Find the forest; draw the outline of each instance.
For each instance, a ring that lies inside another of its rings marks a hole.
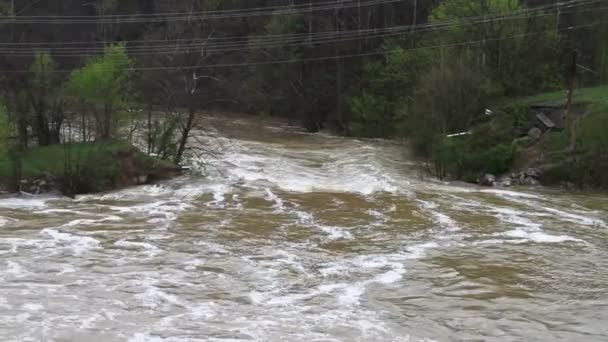
[[[133,140],[134,133],[144,137],[148,154],[177,165],[187,156],[191,130],[200,129],[200,113],[213,110],[284,118],[310,132],[327,131],[348,136],[407,139],[416,155],[428,162],[429,172],[440,178],[475,179],[487,173],[500,175],[530,164],[524,156],[533,149],[542,149],[547,178],[579,185],[607,186],[607,161],[608,95],[602,86],[608,80],[608,8],[603,0],[550,0],[380,0],[322,1],[276,0],[106,0],[4,1],[0,2],[0,156],[0,175],[6,183],[18,184],[27,172],[27,155],[34,149],[64,144]],[[567,117],[565,128],[532,139],[526,135],[536,124],[528,112],[533,96],[559,103]],[[574,109],[584,105],[592,114],[578,115]],[[134,122],[142,123],[137,129],[123,129]],[[594,94],[580,101],[579,94]]]

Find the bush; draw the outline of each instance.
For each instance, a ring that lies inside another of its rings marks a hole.
[[[424,156],[432,154],[434,150],[433,146],[438,138],[448,134],[468,131],[483,118],[487,105],[494,95],[494,88],[489,81],[478,72],[470,68],[464,60],[457,60],[452,65],[434,67],[422,77],[415,94],[413,110],[408,119],[409,132],[416,152]]]
[[[509,171],[514,159],[514,147],[510,144],[503,143],[487,148],[479,147],[473,148],[474,137],[457,137],[455,138],[445,138],[436,143],[433,153],[433,160],[437,174],[441,178],[449,177],[472,182],[482,175],[488,173],[498,175]]]
[[[388,131],[390,125],[386,124],[388,119],[386,113],[387,110],[386,99],[380,96],[364,94],[362,95],[351,99],[351,109],[353,114],[351,126],[351,131],[352,135],[372,138],[377,137],[385,137],[392,134]]]

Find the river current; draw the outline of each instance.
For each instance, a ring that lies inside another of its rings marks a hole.
[[[422,177],[403,146],[394,142],[360,140],[302,133],[294,130],[245,121],[209,120],[209,129],[199,133],[199,139],[214,148],[205,177],[190,175],[162,183],[72,199],[27,196],[0,198],[0,341],[134,341],[608,341],[608,196],[594,193],[568,193],[560,190],[527,188],[503,189],[445,183]]]

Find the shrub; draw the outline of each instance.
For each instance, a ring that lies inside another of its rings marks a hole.
[[[501,174],[509,171],[513,162],[514,156],[514,149],[513,145],[504,143],[484,148],[482,147],[474,148],[472,143],[473,137],[459,137],[455,138],[444,138],[436,143],[433,153],[433,160],[437,174],[441,178],[451,177],[473,182],[480,176],[486,173],[497,174]]]

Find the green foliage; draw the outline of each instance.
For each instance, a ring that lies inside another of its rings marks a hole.
[[[174,158],[177,153],[177,146],[176,139],[178,126],[180,119],[178,115],[174,117],[171,117],[164,121],[155,121],[153,125],[154,127],[151,133],[152,145],[152,152],[159,156],[157,157],[162,160],[169,160]]]
[[[32,74],[32,85],[38,90],[53,90],[48,88],[55,86],[55,82],[54,82],[57,77],[57,73],[54,71],[57,69],[57,65],[49,54],[45,52],[38,52],[35,57],[34,61],[31,66],[30,70]]]
[[[119,155],[132,153],[135,159],[133,163],[140,164],[141,169],[151,173],[158,166],[167,167],[163,162],[146,156],[134,150],[132,146],[127,143],[118,141],[109,141],[94,143],[83,143],[68,145],[56,145],[33,148],[25,152],[21,158],[23,179],[30,179],[51,174],[59,180],[64,191],[68,194],[105,191],[121,184],[126,170]],[[5,157],[0,157],[0,179],[5,179],[12,176],[13,168],[12,161]]]
[[[387,119],[387,102],[385,98],[378,96],[364,94],[351,100],[351,110],[353,113],[351,128],[351,133],[356,136],[369,137],[384,137],[390,134],[386,130],[389,126],[386,121]]]
[[[123,43],[106,47],[105,52],[103,56],[90,59],[83,68],[72,73],[70,81],[71,90],[78,96],[94,105],[101,106],[106,105],[114,107],[128,102],[132,89],[132,80],[133,74],[131,61],[127,55],[125,45]]]
[[[591,186],[598,188],[608,189],[608,149],[608,111],[599,105],[592,108],[600,108],[582,120],[577,130],[576,152],[569,151],[570,139],[569,130],[551,133],[541,146],[544,153],[548,156],[546,161],[550,166],[545,176],[545,182],[549,184],[558,183],[566,181],[574,184],[581,188]]]
[[[112,124],[117,110],[121,106],[129,103],[133,94],[133,75],[132,62],[127,54],[124,42],[106,47],[104,55],[89,60],[83,68],[72,73],[69,83],[69,87],[73,94],[87,103],[95,113],[100,137],[105,139],[109,138],[112,132]]]
[[[10,134],[11,130],[9,126],[9,122],[8,111],[6,107],[0,104],[0,160],[7,158],[7,155],[9,148],[10,141],[9,143]]]
[[[442,178],[451,177],[473,182],[479,177],[487,173],[498,175],[509,171],[513,161],[514,155],[514,147],[509,144],[500,144],[492,146],[476,147],[472,137],[458,137],[456,138],[446,138],[441,140],[435,145],[435,149],[433,153],[433,160],[438,175]]]
[[[426,69],[429,63],[428,51],[422,50],[409,50],[400,46],[398,41],[390,41],[384,47],[388,52],[386,58],[383,62],[375,62],[367,65],[365,73],[368,83],[361,95],[352,97],[350,103],[352,115],[351,122],[351,134],[368,137],[385,137],[402,136],[407,134],[407,118],[412,99],[412,94],[421,72]]]
[[[576,184],[580,186],[589,185],[608,189],[608,156],[608,116],[608,111],[594,113],[582,121],[577,134],[577,154],[572,163],[572,178]]]
[[[470,25],[455,25],[432,36],[434,41],[441,44],[457,44],[452,50],[458,51],[462,58],[481,69],[484,73],[502,87],[506,95],[523,94],[536,90],[553,89],[560,84],[560,69],[555,53],[559,43],[559,38],[554,30],[555,26],[555,16],[531,16],[521,15],[518,19],[498,20],[489,20]],[[463,0],[447,0],[440,3],[431,13],[429,21],[437,23],[464,18],[499,15],[525,9],[520,0],[483,0],[479,1]],[[477,42],[470,44],[458,44],[462,42]],[[536,31],[541,34],[529,34]]]
[[[416,152],[423,155],[430,155],[433,151],[433,145],[437,138],[448,134],[464,132],[468,130],[483,117],[488,104],[494,96],[495,90],[491,82],[471,68],[466,63],[457,61],[451,65],[434,67],[422,77],[415,94],[413,111],[409,119],[409,130]]]

